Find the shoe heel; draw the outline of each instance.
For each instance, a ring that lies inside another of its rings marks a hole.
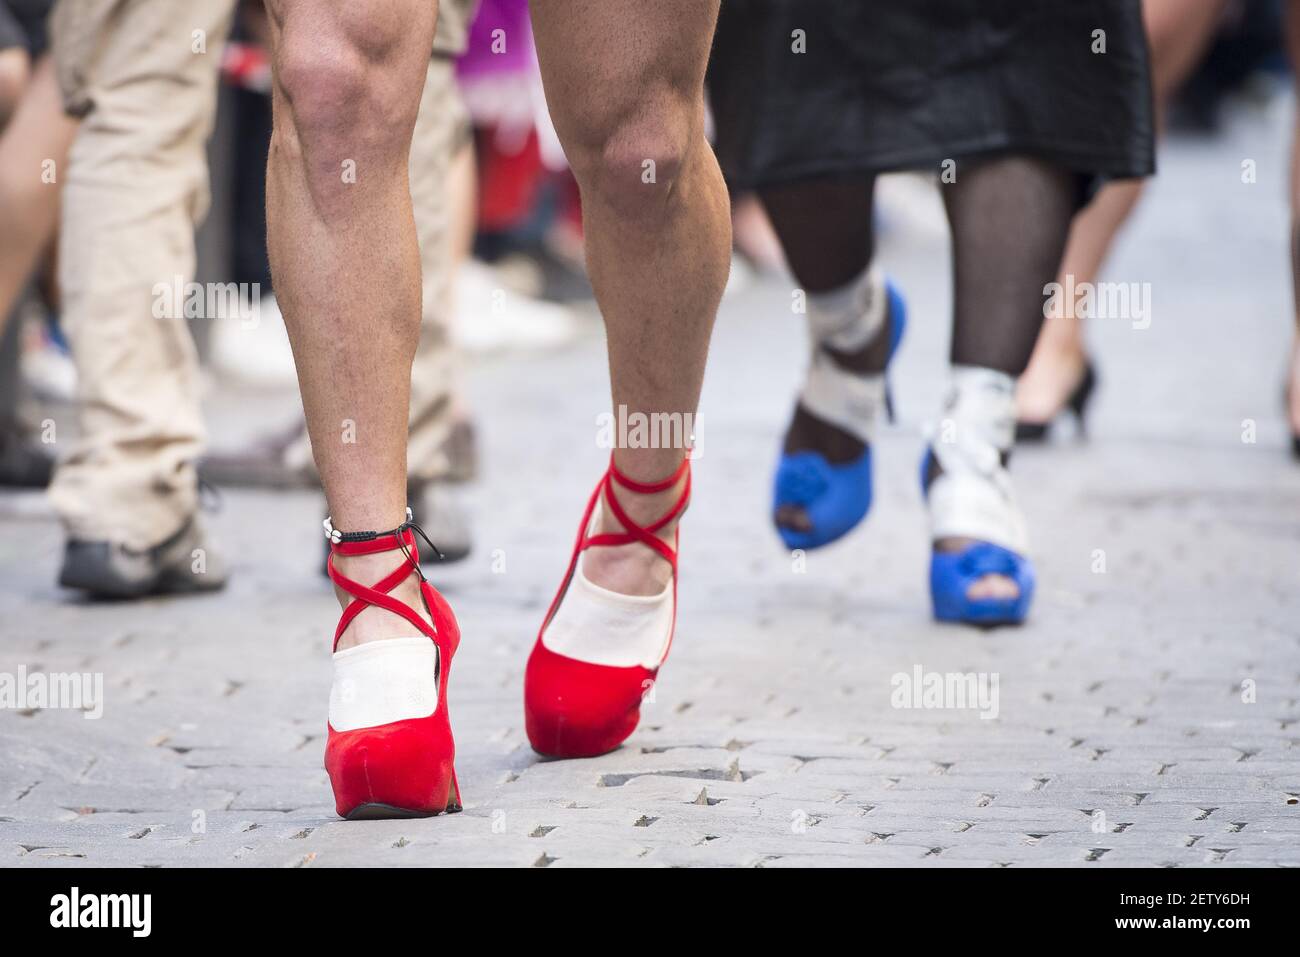
[[[455,769],[453,767],[447,803],[445,807],[446,813],[453,813],[460,812],[463,808],[460,790]]]
[[[449,738],[438,731],[438,721],[428,718],[391,723],[381,728],[333,734],[327,746],[325,765],[334,791],[338,816],[351,820],[385,817],[423,817],[436,815],[448,810],[460,810],[459,789],[456,782]]]
[[[1087,434],[1087,416],[1088,408],[1096,383],[1095,371],[1090,361],[1085,367],[1084,376],[1079,385],[1071,395],[1067,406],[1076,419],[1079,435],[1085,438]]]
[[[901,345],[907,323],[907,305],[902,293],[893,282],[887,282],[886,286],[889,304],[890,327],[890,343],[886,369],[892,363]],[[892,383],[887,372],[886,377],[885,408],[887,420],[891,425],[897,424],[897,417]]]

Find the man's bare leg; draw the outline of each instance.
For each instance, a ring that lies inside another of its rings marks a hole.
[[[728,272],[731,240],[727,192],[717,163],[704,135],[703,77],[718,11],[718,0],[536,0],[531,14],[550,113],[581,188],[588,270],[607,329],[613,407],[632,413],[696,413],[711,330]],[[640,544],[592,549],[584,553],[584,572],[593,582],[620,593],[648,595],[660,593],[672,574],[667,562]],[[616,449],[617,467],[636,481],[654,481],[671,474],[683,458],[682,448]],[[676,486],[658,495],[619,496],[632,519],[647,523],[665,512],[680,493]],[[622,527],[604,510],[606,531]],[[660,531],[670,541],[675,523]]]
[[[410,372],[419,333],[421,310],[420,260],[408,182],[408,154],[432,44],[437,5],[429,0],[361,0],[343,5],[324,0],[271,0],[274,82],[274,128],[268,164],[268,244],[277,293],[291,338],[313,450],[336,528],[349,531],[390,530],[404,520]],[[369,607],[357,617],[339,642],[339,650],[368,641],[412,634],[412,625],[380,608]],[[335,559],[341,573],[364,584],[379,580],[394,568],[392,554]],[[392,592],[393,597],[421,610],[417,579],[411,575]]]

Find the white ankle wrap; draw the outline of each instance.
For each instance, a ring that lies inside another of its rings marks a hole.
[[[657,668],[663,661],[672,632],[674,595],[671,582],[659,595],[639,596],[621,594],[594,584],[584,574],[580,557],[558,610],[542,632],[541,641],[552,652],[589,663],[614,667],[634,667]],[[588,532],[597,527],[601,508],[600,504],[594,509]]]
[[[437,668],[438,664],[438,647],[426,636],[372,641],[333,654],[334,680],[330,694],[329,725],[339,732],[382,725],[397,721],[430,716],[436,708],[438,700]]]
[[[886,386],[884,374],[864,374],[843,369],[821,349],[815,349],[800,397],[800,405],[819,419],[834,425],[869,445],[873,441],[880,410],[885,404]]]
[[[883,325],[887,315],[888,299],[883,271],[874,264],[858,278],[839,289],[807,295],[807,322],[814,346],[825,345],[843,352],[853,352],[861,349],[871,341]]]
[[[876,421],[885,401],[885,379],[882,373],[861,373],[843,369],[826,353],[826,346],[844,352],[854,352],[866,346],[880,331],[887,317],[887,295],[882,271],[873,266],[855,281],[838,290],[808,296],[808,326],[813,343],[812,360],[799,398],[803,407],[815,416],[870,444],[874,438]]]
[[[932,540],[947,538],[969,538],[998,545],[1022,555],[1027,553],[1028,539],[1024,520],[1015,502],[1009,474],[1002,463],[1002,454],[1011,448],[1014,437],[1014,378],[991,369],[958,366],[953,368],[951,389],[946,401],[944,417],[930,443],[943,474],[930,484],[927,494]]]

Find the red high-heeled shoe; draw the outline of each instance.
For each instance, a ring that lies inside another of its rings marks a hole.
[[[407,522],[388,532],[340,533],[326,518],[325,529],[331,545],[327,568],[331,580],[354,597],[342,613],[334,638],[334,649],[348,625],[368,605],[378,606],[409,621],[419,636],[371,642],[335,653],[336,678],[331,696],[325,764],[335,794],[337,814],[349,820],[396,817],[420,817],[461,810],[461,798],[454,768],[455,748],[448,715],[447,690],[452,659],[459,643],[459,628],[450,606],[423,576],[420,565],[414,525],[408,508]],[[401,549],[402,565],[373,586],[365,586],[344,576],[334,567],[334,556],[366,555]],[[419,575],[421,595],[432,619],[432,626],[410,606],[388,594],[412,573]]]
[[[555,757],[591,757],[614,750],[636,729],[642,701],[651,688],[671,645],[676,619],[677,530],[671,546],[654,534],[682,515],[690,496],[689,456],[670,477],[656,483],[639,483],[620,472],[613,462],[593,493],[584,513],[568,569],[543,623],[528,662],[525,677],[525,727],[532,746],[539,754]],[[608,591],[585,579],[578,559],[588,547],[625,545],[638,542],[660,554],[672,567],[673,581],[660,596],[628,596]],[[631,519],[615,497],[614,483],[636,494],[654,494],[671,488],[685,475],[682,493],[672,507],[653,523],[643,526]],[[592,534],[600,504],[605,502],[625,532]],[[581,591],[569,594],[574,585]]]

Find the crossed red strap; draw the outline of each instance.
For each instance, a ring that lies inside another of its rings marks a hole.
[[[414,532],[407,527],[399,534],[382,535],[370,541],[336,543],[332,545],[327,565],[328,576],[340,587],[354,597],[342,614],[334,638],[334,646],[354,618],[368,605],[376,605],[404,618],[427,636],[436,640],[437,634],[431,625],[407,604],[386,594],[413,573],[418,573],[419,555]],[[406,553],[400,566],[373,586],[367,586],[346,577],[335,568],[333,558],[335,554],[351,557],[401,549],[405,544]]]
[[[658,482],[643,483],[630,478],[618,469],[611,456],[610,466],[601,484],[601,488],[613,514],[625,528],[625,532],[585,535],[585,529],[579,544],[579,551],[590,546],[614,546],[640,542],[660,554],[676,569],[677,551],[654,534],[679,516],[687,505],[691,493],[690,458],[686,457],[670,476]],[[682,491],[675,503],[665,514],[651,524],[643,526],[631,519],[617,500],[613,486],[615,482],[630,491],[641,494],[653,494],[667,490],[678,482],[684,473],[686,478]]]

